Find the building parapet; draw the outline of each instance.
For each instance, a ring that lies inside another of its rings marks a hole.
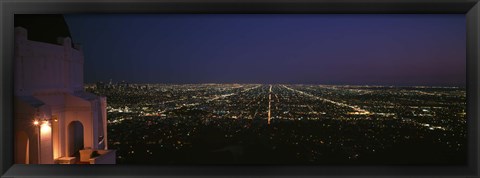
[[[98,150],[97,152],[101,155],[93,158],[91,158],[89,160],[90,164],[116,164],[116,150]]]

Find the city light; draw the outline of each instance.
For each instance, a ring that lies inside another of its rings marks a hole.
[[[219,159],[229,159],[222,156],[241,153],[246,149],[246,162],[265,161],[273,158],[284,161],[297,161],[307,163],[324,163],[346,159],[341,162],[369,160],[393,161],[377,154],[396,154],[406,148],[415,148],[418,143],[431,146],[422,149],[429,151],[412,152],[410,156],[395,158],[393,162],[404,163],[419,160],[426,155],[433,157],[446,154],[454,156],[459,154],[460,150],[465,150],[466,140],[466,124],[465,105],[466,92],[463,88],[415,87],[335,85],[251,84],[187,84],[183,85],[169,84],[98,84],[94,87],[85,88],[90,92],[110,98],[107,107],[109,136],[114,148],[124,152],[118,152],[119,163],[130,163],[145,153],[149,156],[142,162],[155,164],[171,162],[182,163],[175,155],[189,154],[189,160],[201,162],[204,157]],[[204,150],[201,155],[196,156],[198,150]],[[220,149],[229,153],[216,153]]]

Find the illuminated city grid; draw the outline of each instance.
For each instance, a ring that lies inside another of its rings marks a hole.
[[[109,148],[117,150],[117,163],[155,164],[330,164],[466,164],[466,88],[448,87],[404,87],[382,86],[316,85],[266,84],[130,84],[123,82],[114,84],[100,83],[86,85],[86,90],[107,97]]]

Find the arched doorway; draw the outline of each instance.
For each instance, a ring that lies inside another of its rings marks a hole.
[[[70,123],[68,127],[69,133],[69,155],[72,156],[79,157],[79,150],[83,149],[84,147],[84,128],[82,123],[78,121],[74,121]]]
[[[30,148],[29,150],[30,142],[28,135],[23,131],[19,131],[16,133],[15,144],[15,163],[18,164],[28,164],[30,163],[29,154]]]

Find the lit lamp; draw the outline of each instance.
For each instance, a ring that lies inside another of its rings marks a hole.
[[[39,122],[38,120],[34,121],[34,124],[39,125],[40,123],[40,134],[43,135],[47,135],[51,133],[51,123],[49,119],[47,118],[45,114],[44,114],[42,119],[41,120],[43,121]]]
[[[39,119],[35,119],[33,122],[33,125],[36,126],[40,126],[40,128],[42,128],[43,130],[43,128],[47,129],[50,128],[51,124],[50,120],[44,115],[43,119],[40,120],[42,120],[40,123]],[[55,121],[57,121],[56,119]]]
[[[38,120],[39,116],[38,112],[39,112],[37,108],[37,113],[34,115],[36,115],[34,120],[33,122],[33,126],[34,124],[37,134],[37,146],[38,154],[37,152],[38,158],[38,162],[40,165],[41,161],[41,159],[40,152],[41,154],[40,139],[41,141],[40,136],[40,130],[38,126],[39,126],[40,122]]]
[[[48,135],[51,131],[50,122],[48,120],[44,120],[40,126],[40,132],[43,136],[43,134],[47,134],[48,132]]]
[[[35,114],[33,124],[35,126],[39,126],[40,122],[38,121],[41,120],[40,115],[39,107],[38,109],[37,107]]]
[[[40,164],[41,162],[41,144],[42,140],[47,142],[51,139],[51,125],[49,120],[46,116],[45,113],[41,119],[40,120],[38,108],[37,111],[35,119],[33,122],[33,124],[38,130],[38,159]]]

